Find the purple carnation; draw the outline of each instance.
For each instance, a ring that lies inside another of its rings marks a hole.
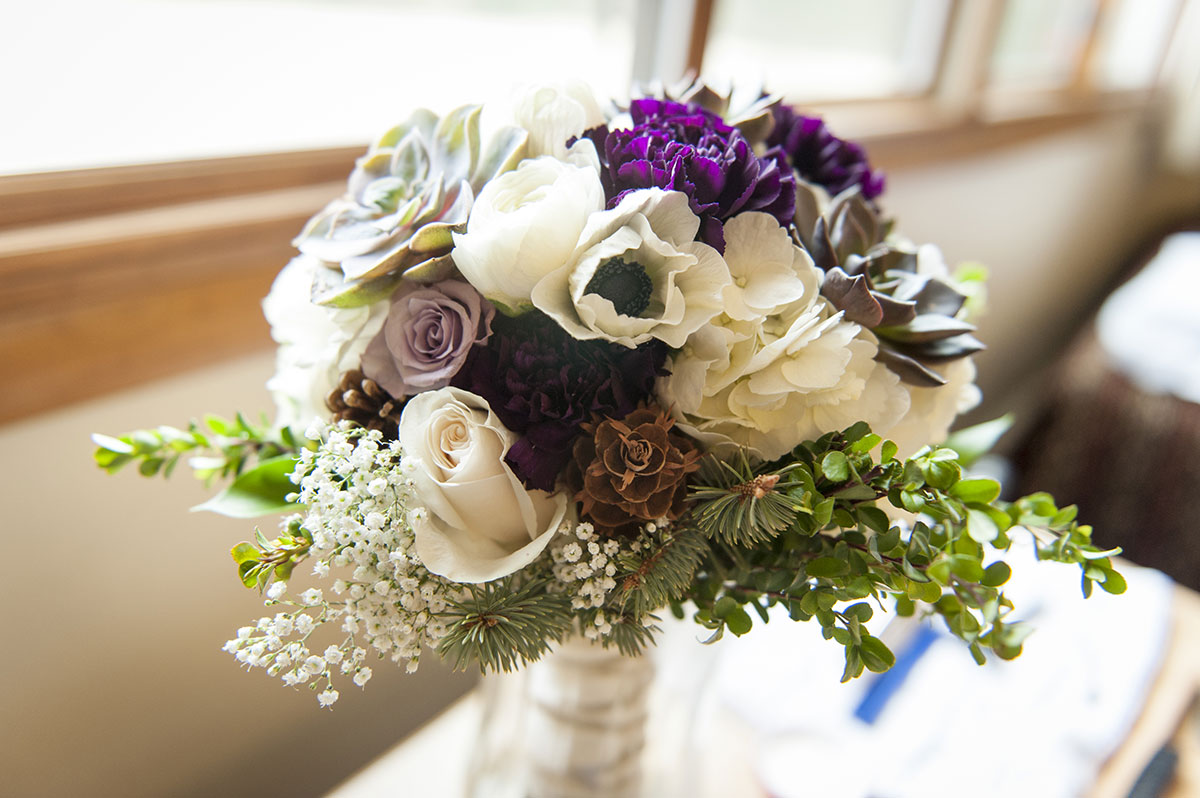
[[[528,488],[552,490],[567,464],[581,425],[596,416],[623,418],[651,396],[656,378],[661,375],[667,347],[656,340],[634,349],[602,341],[574,339],[552,320],[540,313],[532,312],[516,318],[498,316],[494,323],[494,333],[487,346],[475,347],[451,384],[483,397],[507,428],[522,436],[509,450],[505,460]]]
[[[453,279],[430,285],[404,284],[392,297],[387,317],[382,328],[363,353],[362,372],[396,398],[446,387],[464,363],[472,347],[489,339],[495,308],[469,284]]]
[[[784,225],[791,224],[795,204],[794,177],[782,150],[774,149],[759,158],[743,135],[716,115],[697,106],[648,98],[634,101],[629,109],[635,127],[609,131],[605,126],[586,133],[595,142],[603,163],[602,180],[611,209],[630,191],[652,187],[683,192],[689,197],[691,210],[701,219],[700,240],[724,252],[723,221],[744,210],[768,212]]]
[[[766,143],[769,147],[782,149],[786,153],[791,165],[803,179],[822,186],[833,196],[857,185],[865,199],[872,200],[884,191],[885,177],[881,171],[871,169],[862,145],[835,137],[820,118],[797,114],[793,108],[781,104],[774,108],[775,125]]]

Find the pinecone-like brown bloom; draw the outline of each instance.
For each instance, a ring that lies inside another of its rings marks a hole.
[[[582,426],[586,434],[576,441],[573,451],[573,463],[568,473],[568,481],[581,505],[581,515],[605,535],[633,534],[643,523],[663,518],[676,519],[686,510],[686,476],[699,468],[700,453],[688,439],[671,431],[674,421],[659,408],[641,407],[621,420],[608,419]]]
[[[395,440],[398,432],[398,424],[405,401],[395,399],[374,381],[364,376],[362,370],[354,369],[343,374],[338,385],[326,399],[326,404],[333,413],[335,420],[349,420],[362,427],[381,431],[386,440]]]

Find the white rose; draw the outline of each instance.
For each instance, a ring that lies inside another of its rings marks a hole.
[[[477,583],[497,579],[527,566],[544,550],[565,516],[568,503],[565,494],[526,489],[503,459],[516,436],[501,424],[484,399],[465,390],[449,387],[419,394],[406,404],[399,426],[399,439],[407,457],[418,462],[416,492],[427,513],[414,524],[416,552],[427,569],[456,582]]]
[[[488,182],[477,197],[469,218],[466,233],[454,234],[453,260],[465,278],[485,297],[510,312],[528,307],[533,288],[540,279],[567,262],[590,215],[603,209],[605,200],[597,169],[589,165],[576,165],[545,156],[524,161],[515,169]]]
[[[546,275],[532,290],[533,305],[553,318],[576,339],[602,339],[632,348],[656,337],[675,349],[722,311],[724,290],[731,282],[728,267],[717,250],[694,240],[700,221],[690,209],[686,194],[653,188],[630,192],[612,210],[597,212],[590,218],[570,259],[559,269]],[[635,270],[620,287],[621,296],[635,295],[640,284],[640,300],[621,307],[594,289],[593,278],[605,278],[616,267]]]
[[[529,132],[528,152],[530,157],[549,154],[561,160],[567,157],[567,141],[582,135],[586,130],[604,124],[605,117],[590,87],[581,81],[573,80],[558,85],[546,84],[526,86],[519,90],[513,105],[513,118],[516,124]]]
[[[279,345],[276,358],[276,373],[266,383],[277,405],[277,423],[303,427],[316,418],[328,417],[325,399],[336,386],[343,372],[358,367],[363,353],[386,319],[389,303],[385,300],[360,308],[342,309],[316,305],[311,300],[311,286],[315,269],[323,268],[315,258],[302,255],[295,258],[279,273],[262,305],[273,338]]]

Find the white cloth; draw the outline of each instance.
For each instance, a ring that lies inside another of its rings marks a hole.
[[[1036,628],[1018,660],[976,666],[962,643],[946,633],[929,648],[871,726],[853,717],[872,675],[839,686],[842,647],[821,638],[815,623],[793,624],[783,616],[727,648],[716,681],[726,705],[760,734],[758,777],[773,797],[792,798],[816,795],[830,798],[937,798],[970,794],[976,798],[1027,795],[1051,798],[1081,795],[1093,781],[1101,765],[1127,735],[1161,666],[1169,636],[1172,583],[1162,573],[1126,564],[1128,593],[1114,597],[1097,590],[1089,600],[1081,597],[1077,567],[1034,560],[1030,549],[1016,546],[1008,559],[1015,572],[1005,591],[1017,606],[1016,618],[1029,619]],[[885,618],[878,614],[870,626],[880,629]]]
[[[1200,231],[1170,235],[1146,266],[1106,300],[1097,316],[1096,327],[1100,344],[1118,369],[1144,390],[1153,393],[1169,393],[1189,401],[1200,403],[1200,299]]]

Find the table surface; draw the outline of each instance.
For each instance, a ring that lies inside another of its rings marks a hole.
[[[1180,757],[1175,779],[1163,798],[1194,798],[1200,795],[1200,705],[1196,704],[1200,688],[1200,595],[1178,586],[1173,599],[1171,643],[1143,710],[1126,740],[1104,765],[1086,798],[1125,798],[1146,764],[1163,745],[1173,741]],[[476,738],[483,702],[478,692],[472,692],[450,706],[447,710],[331,792],[329,798],[379,798],[400,794],[420,796],[452,796],[464,794],[470,754],[470,741]],[[712,793],[735,798],[767,798],[748,765],[741,771],[722,770],[728,782]],[[745,749],[749,738],[732,724],[717,746],[727,763],[732,749]]]

